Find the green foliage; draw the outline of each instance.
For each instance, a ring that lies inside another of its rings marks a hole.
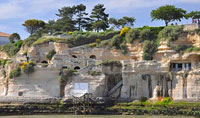
[[[8,60],[4,59],[6,60],[0,60],[0,65],[3,67],[5,67],[6,63],[7,65]]]
[[[114,31],[110,32],[104,32],[100,33],[88,32],[82,33],[84,32],[74,32],[71,37],[69,37],[66,41],[66,42],[69,46],[70,47],[74,47],[83,45],[92,43],[96,42],[96,39],[105,40],[107,40],[111,38],[120,32],[115,31],[113,32]]]
[[[24,42],[22,40],[18,40],[20,41],[16,42],[16,44],[15,44],[17,48],[19,48],[20,49]]]
[[[140,100],[140,102],[146,102],[148,100],[147,97],[141,97]]]
[[[171,5],[164,5],[166,6],[162,6],[155,10],[152,10],[151,15],[152,21],[155,20],[164,20],[166,25],[167,26],[169,22],[175,21],[176,20],[181,21],[181,19],[185,16],[186,12],[186,11],[180,8],[176,8],[175,6]]]
[[[32,45],[37,45],[46,43],[51,42],[64,42],[65,40],[66,39],[58,38],[46,38],[42,37],[38,39],[34,42],[33,43]]]
[[[31,35],[37,32],[37,31],[45,26],[45,22],[41,20],[31,19],[27,20],[26,20],[23,25],[26,29],[28,33],[32,34]]]
[[[11,78],[19,77],[21,74],[21,69],[19,65],[17,65],[16,68],[11,71],[9,77],[9,78],[13,79]]]
[[[120,48],[122,53],[125,54],[127,54],[127,47],[126,43],[122,43],[121,45],[120,43]]]
[[[139,35],[140,39],[144,40],[148,40],[149,39],[150,41],[151,35],[151,30],[149,29],[143,29],[142,31],[141,29],[140,36]]]
[[[20,40],[19,41],[15,43],[7,44],[0,46],[0,51],[6,52],[8,55],[8,56],[12,57],[15,56],[20,49],[23,44],[23,42],[24,41]]]
[[[96,4],[92,10],[90,17],[90,19],[91,17],[93,21],[92,24],[93,29],[95,29],[98,33],[100,30],[104,30],[105,31],[109,26],[108,21],[108,17],[109,15],[105,13],[105,9],[103,4],[97,4],[97,6]]]
[[[184,33],[183,28],[183,26],[168,26],[166,27],[161,31],[160,32],[158,35],[159,38],[163,40],[167,40],[168,42],[169,43],[170,43],[177,40],[180,35]]]
[[[96,76],[101,75],[101,72],[93,71],[91,70],[87,73],[93,76]]]
[[[115,66],[122,67],[122,63],[120,61],[110,60],[105,60],[107,61],[103,61],[101,64],[105,66]]]
[[[10,38],[9,36],[10,43],[14,43],[15,41],[13,40],[20,40],[21,39],[19,34],[18,33],[15,33],[11,34]]]
[[[120,49],[121,48],[120,45],[123,41],[120,35],[120,34],[116,35],[110,40],[110,46],[116,48],[116,49]]]
[[[193,11],[185,15],[186,19],[190,18],[195,19],[200,19],[200,11]]]
[[[40,36],[36,34],[32,35],[31,35],[26,39],[24,41],[24,45],[30,46],[36,41],[40,38]]]
[[[132,43],[135,41],[133,40],[139,39],[140,34],[140,30],[136,29],[133,29],[129,30],[129,31],[126,35],[126,40],[128,43]]]
[[[53,49],[54,50],[49,51],[47,55],[46,54],[46,58],[50,61],[52,58],[56,53],[57,52]]]
[[[153,60],[153,56],[154,54],[157,50],[157,44],[154,42],[146,40],[143,45],[143,59],[146,60]]]
[[[121,29],[126,26],[127,27],[132,27],[133,26],[136,19],[134,17],[130,17],[124,16],[124,17],[120,19],[110,18],[109,21],[110,24],[114,26],[112,27],[117,27],[115,28]]]
[[[22,67],[23,72],[27,74],[33,73],[34,72],[34,68],[35,64],[32,62],[25,62]]]
[[[169,98],[165,98],[161,101],[154,103],[147,102],[147,101],[142,103],[137,101],[126,103],[119,103],[114,106],[111,107],[106,110],[109,110],[121,113],[125,113],[128,115],[148,115],[146,114],[153,115],[173,115],[190,116],[196,116],[196,117],[200,116],[199,107],[200,109],[200,103],[198,102],[182,102],[184,101],[178,102],[173,102],[171,98],[167,97]]]
[[[162,101],[158,101],[154,104],[156,105],[160,105],[164,106],[169,105],[173,103],[173,101],[171,97],[165,97],[165,99],[164,97]]]
[[[170,47],[178,53],[182,54],[186,52],[189,52],[187,53],[192,52],[196,52],[200,51],[200,48],[193,46],[184,45],[181,45],[177,46],[172,46]]]

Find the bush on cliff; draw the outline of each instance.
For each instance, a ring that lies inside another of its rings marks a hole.
[[[177,40],[180,35],[184,33],[183,28],[183,26],[168,26],[164,28],[158,35],[159,38],[163,40],[167,40],[168,42],[169,43]]]
[[[74,47],[83,45],[92,43],[96,42],[96,39],[100,39],[102,42],[102,40],[106,40],[110,39],[117,34],[119,34],[119,32],[117,31],[111,31],[109,32],[102,32],[98,33],[92,32],[74,32],[66,41],[66,42],[69,46],[70,47]]]
[[[138,29],[131,29],[131,31],[130,29],[126,35],[126,40],[128,43],[132,43],[135,41],[133,40],[139,39],[140,34],[140,30]]]
[[[105,66],[115,66],[122,67],[122,63],[120,61],[110,60],[105,60],[107,61],[103,61],[101,64]]]
[[[19,42],[7,44],[0,46],[0,51],[2,51],[8,54],[8,56],[12,57],[15,56],[20,49],[23,44],[23,41],[21,40],[17,41]]]
[[[26,39],[24,41],[24,45],[30,46],[36,41],[40,38],[40,36],[36,34],[32,35],[31,35]]]
[[[51,42],[64,42],[65,39],[59,38],[48,38],[42,37],[38,39],[31,45],[37,45]]]
[[[28,62],[24,62],[22,66],[21,64],[21,68],[24,73],[29,74],[34,72],[34,66],[35,66],[34,62],[30,61]]]
[[[16,68],[11,71],[9,77],[11,79],[17,77],[19,77],[21,74],[21,69],[19,65],[17,65]]]
[[[56,53],[57,52],[53,49],[54,50],[50,50],[46,56],[46,58],[50,61]]]
[[[152,41],[148,41],[146,40],[143,45],[143,60],[153,60],[153,56],[154,54],[157,50],[157,44],[156,43]]]
[[[171,46],[172,49],[176,51],[176,52],[181,54],[186,53],[192,52],[196,52],[200,51],[200,48],[193,46],[184,45],[180,45],[178,46]]]

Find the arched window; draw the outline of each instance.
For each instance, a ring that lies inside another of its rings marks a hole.
[[[96,59],[96,56],[95,55],[91,55],[90,58],[92,59]]]
[[[73,58],[77,58],[77,56],[76,55],[72,55]]]
[[[47,64],[48,64],[48,62],[44,60],[40,63]]]
[[[81,67],[78,66],[74,67],[74,70],[79,70],[80,68]]]

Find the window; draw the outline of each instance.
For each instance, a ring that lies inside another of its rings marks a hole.
[[[74,89],[72,89],[71,93],[73,96],[80,97],[84,95],[89,92],[89,84],[87,83],[75,83],[74,85]]]
[[[170,71],[178,71],[187,70],[191,70],[191,63],[171,63],[170,66]]]
[[[88,83],[75,83],[74,88],[76,90],[87,90],[87,92],[89,88]]]

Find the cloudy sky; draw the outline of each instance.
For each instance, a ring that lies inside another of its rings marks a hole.
[[[110,14],[110,17],[114,17],[119,18],[125,16],[132,16],[136,18],[135,28],[136,27],[140,27],[146,25],[153,26],[157,26],[164,25],[164,22],[160,21],[157,21],[151,22],[150,14],[151,10],[158,8],[160,6],[168,4],[174,5],[177,7],[183,8],[189,12],[190,11],[196,10],[200,10],[200,0],[0,0],[0,32],[10,33],[16,32],[20,34],[23,39],[27,37],[28,37],[29,34],[25,31],[23,26],[22,25],[23,22],[28,19],[38,19],[42,20],[47,21],[50,19],[57,19],[56,13],[58,13],[58,9],[64,6],[70,6],[79,4],[84,3],[87,7],[87,11],[89,12],[92,10],[93,6],[99,3],[104,4],[106,8],[106,12]],[[192,21],[190,20],[185,20],[181,22],[178,22],[178,24],[184,24],[189,23]]]

